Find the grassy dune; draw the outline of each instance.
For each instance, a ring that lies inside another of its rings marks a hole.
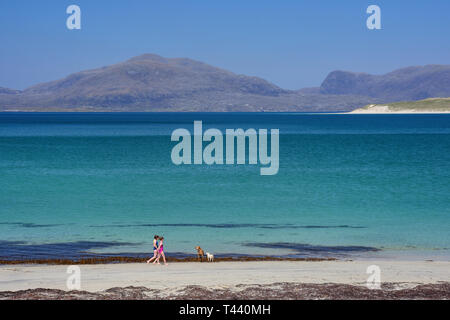
[[[385,104],[368,105],[362,108],[358,109],[352,112],[359,113],[365,113],[372,112],[376,113],[380,112],[431,112],[435,113],[442,112],[450,112],[450,98],[432,98],[424,100],[407,102],[401,102]]]

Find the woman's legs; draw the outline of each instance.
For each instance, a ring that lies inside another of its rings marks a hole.
[[[164,257],[163,258],[164,264],[167,265],[168,265],[166,261],[165,255],[163,250],[160,254],[160,256]]]
[[[157,259],[152,263],[155,264],[160,264],[159,259],[160,261],[161,253],[158,253]]]
[[[151,259],[147,260],[147,263],[149,263],[153,260],[157,258],[158,252],[157,254],[157,250],[154,250],[154,255]]]

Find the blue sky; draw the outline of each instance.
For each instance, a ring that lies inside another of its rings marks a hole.
[[[113,0],[43,0],[39,1],[19,0],[1,0],[0,5],[0,86],[21,89],[40,82],[54,80],[78,71],[113,64],[143,53],[154,53],[169,57],[188,57],[238,73],[262,77],[284,88],[295,89],[319,85],[330,71],[337,69],[381,74],[403,66],[433,64],[450,64],[450,0],[390,0],[386,1],[342,0],[257,0]],[[380,5],[382,12],[382,30],[369,31],[366,27],[366,8],[372,4]],[[66,27],[66,8],[72,4],[80,5],[82,12],[82,29],[69,31]]]

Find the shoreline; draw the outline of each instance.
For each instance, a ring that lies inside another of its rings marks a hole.
[[[450,299],[450,262],[411,261],[264,261],[199,263],[187,262],[171,263],[167,266],[142,263],[81,265],[81,289],[77,292],[68,290],[66,283],[68,277],[67,266],[59,265],[34,265],[0,266],[0,299],[208,299],[371,299],[420,299],[425,298]],[[366,286],[368,277],[367,268],[373,265],[379,266],[381,273],[381,290],[369,290]]]
[[[287,253],[283,255],[258,254],[242,253],[215,253],[214,262],[315,262],[338,261],[405,261],[450,262],[450,254],[447,249],[421,250],[389,249],[391,250],[366,247],[360,247],[364,249],[359,252],[327,252],[312,254]],[[40,253],[29,255],[16,253],[11,256],[4,255],[0,257],[0,266],[16,265],[96,265],[145,263],[153,255],[149,253],[101,253],[79,252],[75,251],[67,254],[47,256],[47,255]],[[206,262],[206,254],[200,262],[197,255],[192,253],[174,252],[166,253],[167,262],[174,263],[191,263]]]
[[[446,107],[438,106],[429,106],[434,100],[441,100],[439,99],[430,99],[426,100],[407,103],[394,103],[391,105],[374,104],[348,112],[351,114],[446,114],[450,113],[450,99],[445,99],[445,101],[448,101]],[[427,101],[426,107],[417,106],[420,102],[424,103]],[[413,105],[416,104],[416,109]],[[399,107],[400,104],[403,107]]]
[[[26,110],[0,110],[0,113],[7,114],[59,114],[57,113],[66,114],[119,114],[123,113],[134,114],[165,114],[163,113],[171,114],[175,113],[196,114],[200,113],[205,114],[293,114],[316,115],[337,115],[360,114],[449,114],[450,111],[417,111],[413,110],[393,111],[377,111],[361,110],[357,111],[358,109],[350,111],[288,111],[290,110],[282,111],[165,111],[128,111],[114,110],[110,111],[98,110],[77,110],[57,109],[53,111],[49,110],[48,111]]]
[[[84,257],[77,259],[52,258],[50,259],[26,259],[14,260],[0,259],[0,266],[13,265],[80,265],[119,264],[145,263],[150,257],[145,258],[121,256],[114,257]],[[311,262],[332,261],[336,261],[340,259],[334,257],[326,258],[315,257],[307,258],[273,257],[274,256],[226,256],[224,257],[217,257],[213,260],[216,262],[252,262],[275,261],[296,261]],[[184,257],[180,258],[174,257],[166,257],[168,263],[199,263],[200,261],[195,257]],[[206,264],[206,256],[203,260]]]
[[[362,114],[373,115],[378,114],[382,115],[399,114],[407,115],[418,114],[424,115],[431,114],[435,114],[433,115],[440,114],[450,114],[450,111],[438,111],[434,112],[430,111],[426,112],[414,111],[400,111],[380,112],[369,112],[371,111],[366,112],[362,111],[357,112],[351,111],[353,112],[343,113],[335,113],[338,114],[352,114],[350,115],[357,114]]]

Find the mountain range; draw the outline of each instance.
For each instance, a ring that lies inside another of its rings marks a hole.
[[[261,78],[241,75],[186,58],[166,58],[152,54],[144,54],[121,63],[96,69],[78,72],[59,80],[35,85],[22,91],[0,87],[0,111],[161,111],[253,111],[286,112],[349,111],[370,104],[422,99],[434,97],[450,97],[450,65],[433,65],[400,69],[384,75],[374,75],[341,71],[331,72],[320,87],[295,90],[285,90]]]

